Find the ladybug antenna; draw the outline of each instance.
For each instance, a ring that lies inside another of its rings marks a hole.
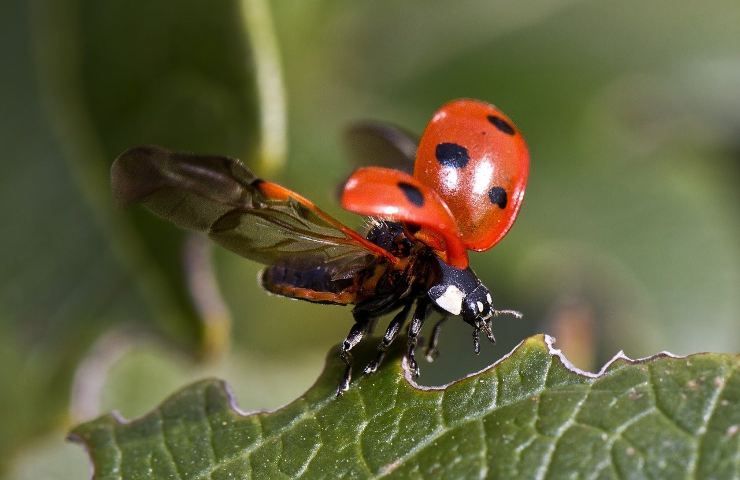
[[[503,310],[493,310],[493,316],[508,315],[510,315],[518,319],[519,319],[523,318],[523,314],[521,312],[514,310],[510,310],[507,309]]]

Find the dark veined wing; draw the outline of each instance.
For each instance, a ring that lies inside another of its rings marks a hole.
[[[352,124],[345,130],[344,137],[345,144],[351,160],[356,167],[373,166],[378,166],[400,170],[412,175],[414,168],[414,163],[418,141],[418,137],[401,128],[394,125],[375,121],[361,121]]]
[[[184,228],[207,233],[214,241],[244,257],[265,264],[289,263],[295,265],[333,264],[336,277],[350,276],[367,263],[369,256],[384,256],[393,261],[397,260],[392,255],[334,219],[300,195],[276,184],[259,179],[238,160],[227,157],[175,153],[152,145],[129,149],[117,158],[111,168],[112,189],[117,200],[123,204],[140,203],[156,214]]]

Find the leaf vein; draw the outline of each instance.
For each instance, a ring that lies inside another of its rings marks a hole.
[[[484,419],[481,417],[478,422],[480,429],[480,434],[481,444],[480,455],[481,467],[479,477],[481,479],[487,478],[488,474],[488,448],[487,439],[485,433],[484,423]]]
[[[208,412],[207,405],[208,398],[206,389],[201,390],[202,400],[201,407],[206,427],[206,435],[208,439],[208,443],[210,450],[210,454],[211,462],[213,466],[217,465],[217,455],[214,440],[214,432]],[[207,478],[212,479],[213,468],[208,468],[209,472]]]
[[[442,435],[447,433],[454,428],[455,430],[471,423],[480,421],[484,416],[489,414],[496,409],[491,409],[467,418],[448,429],[438,428],[433,431],[426,437],[417,442],[416,446],[390,464],[386,465],[380,469],[380,473],[375,478],[383,478],[392,473],[396,468],[415,456],[429,446]],[[501,408],[510,405],[514,405],[521,402],[528,401],[533,396],[542,393],[542,389],[512,400],[511,402],[505,403],[496,408]]]
[[[317,442],[311,449],[307,458],[304,463],[298,471],[295,476],[298,477],[302,477],[307,470],[313,460],[317,455],[321,447],[321,442]]]
[[[266,444],[274,440],[281,440],[283,434],[298,423],[320,411],[333,401],[335,401],[335,397],[331,396],[319,402],[313,410],[309,410],[304,406],[303,411],[289,422],[268,435],[264,435],[264,429],[261,424],[262,420],[260,415],[257,415],[261,428],[262,436],[262,442],[255,443],[231,456],[225,458],[223,462],[217,467],[212,468],[198,474],[192,480],[205,480],[205,475],[209,475],[217,468],[225,468],[237,461],[243,459],[247,459],[250,463],[250,469],[252,463],[251,454]]]
[[[713,395],[710,397],[705,410],[702,414],[702,424],[697,430],[698,437],[696,438],[696,442],[694,454],[690,459],[687,471],[688,475],[696,476],[696,470],[698,466],[698,457],[702,448],[709,424],[713,417],[717,406],[727,384],[730,380],[732,373],[723,372],[726,376],[718,387],[713,391]],[[715,380],[722,377],[716,375]]]
[[[661,416],[665,418],[672,427],[690,440],[695,443],[696,441],[694,433],[678,423],[675,418],[671,417],[661,404],[656,386],[657,382],[656,382],[651,366],[647,369],[650,381],[648,383],[653,396],[653,402],[656,410]]]
[[[535,479],[540,480],[546,476],[550,467],[554,453],[563,435],[574,423],[583,406],[590,395],[591,389],[588,389],[580,400],[576,404],[570,416],[556,430],[554,434],[555,439],[551,442],[539,467],[535,473]],[[538,413],[539,411],[539,404],[538,406]]]
[[[118,440],[118,430],[115,426],[112,428],[113,442],[117,456],[116,454],[115,464],[116,464],[115,470],[118,474],[118,480],[123,480],[122,475],[122,463],[123,453]]]
[[[622,436],[622,433],[630,427],[641,420],[645,417],[651,414],[656,413],[661,414],[657,407],[653,406],[635,415],[614,429],[613,433],[608,437],[604,445],[604,446],[608,453],[602,462],[599,463],[594,470],[594,474],[588,478],[597,478],[597,474],[610,464],[609,460],[613,455],[613,451],[614,445],[617,439],[622,439],[626,442],[632,445],[632,442]]]
[[[160,409],[156,409],[155,411],[158,416],[160,420],[160,432],[162,436],[163,442],[164,450],[167,455],[173,466],[178,479],[182,479],[183,475],[178,464],[175,459],[175,456],[171,450],[168,441],[167,429],[165,427],[165,420]]]

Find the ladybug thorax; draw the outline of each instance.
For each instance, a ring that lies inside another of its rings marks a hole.
[[[457,100],[442,107],[435,115],[424,131],[418,148],[414,176],[436,191],[449,208],[455,219],[462,239],[468,249],[481,251],[489,248],[501,239],[512,225],[520,207],[528,175],[529,159],[527,148],[523,138],[506,116],[492,105],[472,100]]]

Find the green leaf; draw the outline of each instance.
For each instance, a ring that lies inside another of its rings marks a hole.
[[[472,478],[561,478],[578,473],[595,478],[737,478],[740,455],[738,428],[740,423],[738,355],[700,354],[679,358],[663,353],[643,360],[630,360],[620,353],[596,375],[576,370],[553,346],[551,337],[537,335],[526,340],[506,357],[489,368],[442,388],[422,388],[409,381],[398,359],[388,361],[377,374],[357,379],[344,397],[334,399],[334,391],[343,367],[335,351],[330,354],[325,371],[314,386],[294,402],[274,412],[239,413],[223,381],[204,380],[179,391],[151,413],[130,423],[110,414],[75,428],[70,438],[85,444],[94,463],[96,479],[203,478]],[[371,358],[372,345],[360,350],[358,359]]]

